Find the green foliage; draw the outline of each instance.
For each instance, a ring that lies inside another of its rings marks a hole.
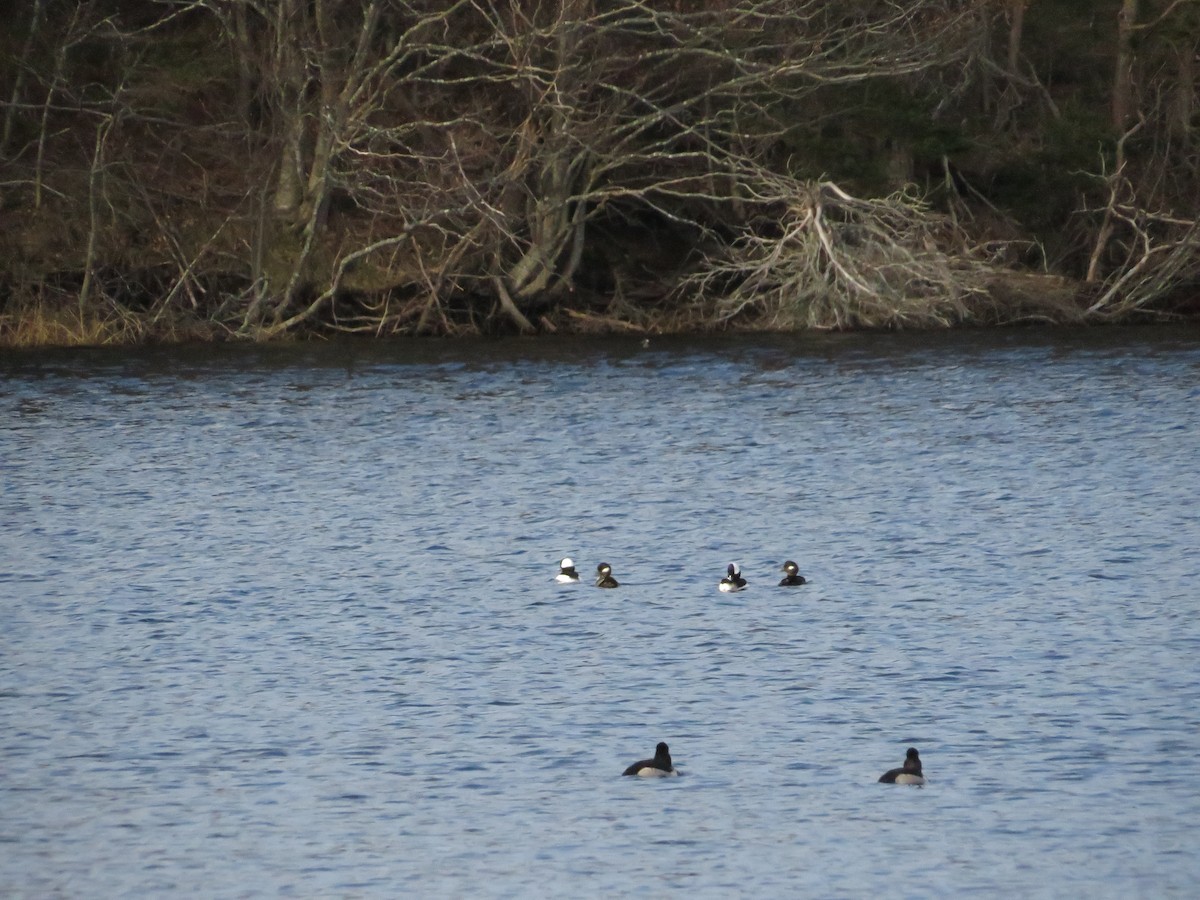
[[[1095,173],[1101,171],[1102,162],[1111,157],[1113,140],[1105,117],[1084,106],[1071,104],[1060,119],[1049,121],[1037,139],[986,147],[988,176],[983,188],[990,201],[1007,211],[1042,240],[1052,243],[1079,205],[1080,199],[1097,188]]]
[[[803,179],[827,177],[866,193],[888,193],[899,188],[914,174],[938,168],[943,157],[955,158],[970,149],[970,135],[957,125],[935,118],[936,95],[916,92],[899,81],[878,80],[849,88],[831,88],[820,94],[812,107],[790,111],[790,126],[781,144],[790,174]],[[912,162],[909,174],[898,173],[892,163],[898,156]]]
[[[1022,47],[1023,54],[1039,79],[1057,100],[1064,102],[1074,101],[1103,108],[1108,104],[1111,85],[1117,14],[1120,2],[1097,3],[1093,0],[1037,0],[1028,4]]]

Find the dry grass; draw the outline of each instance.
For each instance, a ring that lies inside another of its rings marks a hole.
[[[54,308],[40,303],[0,317],[0,346],[16,348],[98,346],[133,342],[121,324],[94,317],[75,309]]]
[[[152,323],[115,304],[105,304],[104,310],[82,309],[76,304],[65,304],[39,300],[11,305],[0,317],[0,347],[17,348],[125,346],[152,342],[175,343],[218,339],[225,333],[211,323],[195,320],[157,320]]]

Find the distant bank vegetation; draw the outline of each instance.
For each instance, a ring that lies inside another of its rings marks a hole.
[[[1195,315],[1200,309],[1200,114],[1197,101],[1200,3],[1156,0],[383,0],[34,0],[18,5],[0,39],[0,344],[21,345],[276,337],[336,333],[376,335],[518,332],[901,328],[1032,321],[1085,322]]]

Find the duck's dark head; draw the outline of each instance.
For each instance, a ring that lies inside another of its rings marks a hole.
[[[659,767],[668,770],[672,769],[672,763],[668,745],[664,742],[659,742],[656,747],[654,762]]]

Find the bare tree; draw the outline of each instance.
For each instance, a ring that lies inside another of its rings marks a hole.
[[[856,0],[833,9],[817,0],[732,0],[665,5],[637,0],[557,0],[547,3],[471,0],[452,3],[287,1],[266,7],[253,0],[209,0],[233,22],[230,4],[241,2],[252,14],[258,47],[272,48],[263,77],[273,88],[280,162],[273,207],[300,235],[286,286],[279,283],[245,321],[251,327],[269,304],[269,330],[294,327],[334,307],[341,293],[408,280],[419,301],[362,314],[342,327],[379,330],[398,326],[413,314],[426,324],[453,295],[487,302],[521,330],[532,330],[542,311],[574,295],[586,266],[605,268],[600,237],[660,228],[693,243],[728,227],[774,163],[769,155],[797,102],[830,85],[918,74],[959,60],[978,35],[986,2]],[[333,199],[354,213],[340,218],[336,254],[315,266]],[[621,284],[619,263],[606,275],[609,288]],[[314,289],[304,306],[294,304],[308,285]]]
[[[138,240],[138,263],[159,273],[156,319],[178,302],[248,336],[267,336],[310,327],[379,333],[467,328],[552,329],[563,316],[638,327],[644,312],[666,298],[698,322],[833,327],[961,322],[986,305],[995,269],[952,220],[936,216],[910,188],[873,200],[801,170],[791,153],[853,89],[882,79],[938,94],[940,116],[989,78],[1007,85],[994,117],[1004,124],[1032,90],[1055,108],[1020,49],[1027,0],[671,0],[132,0],[36,4],[31,27],[55,53],[24,52],[23,77],[5,106],[6,177],[40,203],[76,200],[71,265],[94,275]],[[1165,198],[1194,196],[1195,2],[1123,0],[1122,36],[1115,55],[1112,114],[1129,134],[1106,158],[1085,217],[1093,314],[1144,308],[1195,272],[1195,219]],[[231,65],[193,77],[182,38],[199,22],[229,48]],[[154,90],[158,69],[200,81],[186,99]],[[214,301],[202,273],[224,270],[235,285]],[[77,293],[88,303],[105,295],[103,279],[91,276]],[[73,66],[85,57],[107,61],[73,83]],[[990,44],[1001,21],[1008,25],[1007,55]],[[154,52],[177,36],[179,53]]]
[[[114,4],[100,0],[67,4],[34,4],[27,47],[19,61],[12,98],[5,107],[6,148],[3,162],[6,187],[13,187],[14,201],[23,204],[23,228],[42,256],[14,254],[6,274],[22,287],[18,296],[72,301],[77,319],[93,338],[104,333],[106,319],[123,334],[132,320],[121,301],[141,302],[158,291],[169,277],[156,271],[148,283],[142,276],[164,263],[158,250],[197,215],[206,198],[202,190],[188,196],[196,204],[185,216],[178,216],[179,198],[167,180],[155,178],[163,170],[194,163],[209,132],[204,125],[160,104],[172,94],[162,88],[160,42],[186,16],[205,13],[199,0]],[[195,271],[197,259],[179,263],[181,271]],[[189,251],[176,240],[177,257]]]
[[[43,22],[45,5],[46,0],[34,0],[30,6],[26,34],[12,79],[11,94],[0,131],[0,158],[7,155],[16,116],[22,105],[23,90],[29,71],[29,65],[33,52],[34,45]],[[10,18],[10,27],[15,24]]]
[[[1094,211],[1099,213],[1085,279],[1095,292],[1086,310],[1092,316],[1110,318],[1151,309],[1155,303],[1200,278],[1200,224],[1193,202],[1183,209],[1172,209],[1171,198],[1195,196],[1200,175],[1195,157],[1190,115],[1197,87],[1192,64],[1200,37],[1200,7],[1185,0],[1164,0],[1145,9],[1135,0],[1123,0],[1119,16],[1112,108],[1114,125],[1122,133],[1114,145],[1111,162],[1103,158],[1097,181],[1103,186],[1104,204]],[[1148,14],[1145,22],[1138,19],[1143,10]]]

